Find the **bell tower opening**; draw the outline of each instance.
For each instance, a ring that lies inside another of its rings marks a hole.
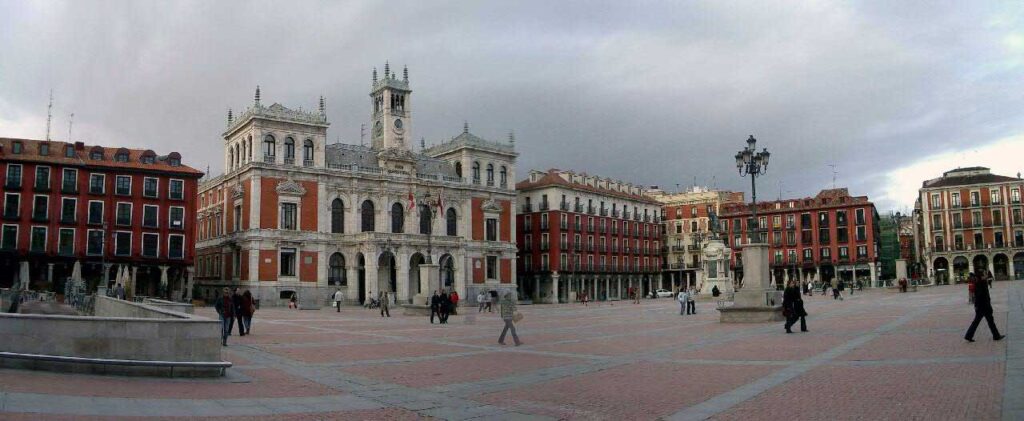
[[[372,89],[370,95],[372,102],[371,129],[372,149],[379,150],[395,148],[409,152],[409,139],[412,139],[411,126],[410,98],[412,92],[409,88],[408,69],[403,67],[403,74],[401,80],[397,76],[397,72],[391,72],[389,64],[385,62],[383,78],[378,79],[377,68],[373,69]]]

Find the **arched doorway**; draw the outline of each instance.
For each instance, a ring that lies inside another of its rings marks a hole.
[[[1009,259],[1005,254],[999,253],[993,257],[994,276],[996,280],[1005,280],[1009,278],[1008,274],[1009,266]]]
[[[423,255],[419,253],[415,253],[410,257],[408,279],[408,291],[410,302],[413,295],[420,294],[425,294],[429,295],[432,291],[421,291],[420,272],[420,265],[426,262]]]
[[[983,273],[988,270],[988,257],[985,255],[978,255],[973,258],[973,270],[975,273],[979,272]]]
[[[439,267],[441,284],[444,288],[449,289],[455,288],[454,259],[450,254],[444,254],[440,259]]]
[[[820,276],[820,280],[825,283],[830,283],[835,276],[835,268],[830,264],[825,264],[820,267],[819,272]]]
[[[953,266],[954,282],[958,283],[966,281],[966,277],[969,270],[969,266],[967,258],[963,256],[958,256],[953,259]]]
[[[1013,257],[1013,273],[1014,279],[1024,279],[1024,252],[1017,252]]]
[[[935,275],[935,279],[937,284],[948,284],[950,275],[949,272],[949,264],[948,260],[944,257],[939,257],[934,260],[933,266]]]
[[[378,257],[378,291],[385,291],[389,293],[393,296],[397,289],[397,269],[396,260],[394,254],[389,251],[385,251]]]
[[[328,283],[329,285],[338,286],[344,286],[347,284],[346,279],[346,271],[345,258],[341,253],[335,252],[329,257]]]
[[[367,296],[365,272],[365,259],[363,253],[358,253],[356,257],[357,273],[357,278],[358,300],[361,306],[366,303]]]

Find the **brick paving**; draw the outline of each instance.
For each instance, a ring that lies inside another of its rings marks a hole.
[[[499,346],[496,341],[501,325],[496,312],[479,314],[467,308],[448,325],[430,324],[426,318],[401,316],[396,308],[391,319],[361,308],[311,311],[264,308],[257,313],[252,336],[230,338],[223,357],[236,363],[224,378],[206,379],[116,377],[0,369],[0,420],[193,419],[207,417],[244,420],[571,419],[933,419],[1008,420],[1024,418],[1024,283],[1001,282],[992,290],[997,324],[1010,338],[994,343],[983,326],[972,345],[961,338],[974,313],[963,286],[924,287],[914,294],[867,290],[839,302],[825,296],[806,297],[810,333],[783,334],[781,324],[721,325],[711,303],[698,303],[698,315],[678,316],[678,303],[665,299],[595,305],[520,306],[526,317],[518,327],[525,346]]]

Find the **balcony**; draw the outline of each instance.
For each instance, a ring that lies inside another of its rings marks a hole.
[[[596,211],[595,207],[592,206],[588,206],[587,209],[587,213],[591,215],[593,215],[597,212]]]
[[[294,165],[295,161],[295,158],[293,157],[284,157],[283,160],[284,165]]]
[[[675,246],[671,246],[671,251],[676,252],[685,252],[687,248],[683,245],[673,245]]]
[[[530,252],[532,252],[532,244],[530,243],[524,243],[521,251],[529,253]]]
[[[560,242],[560,250],[567,250],[569,247],[569,243],[567,242]]]
[[[568,225],[567,221],[561,221],[559,225],[560,229],[562,230],[566,230],[568,229]]]
[[[311,167],[314,165],[314,161],[309,159],[304,159],[303,162],[303,166],[306,167]]]
[[[38,182],[34,184],[34,191],[39,192],[47,193],[51,191],[50,184],[48,183],[49,182],[43,183]]]
[[[611,245],[611,252],[614,253],[619,253],[619,247],[617,245],[613,245],[612,247]]]
[[[582,204],[575,204],[574,209],[575,212],[578,213],[582,213],[584,208]]]
[[[524,224],[522,230],[523,228],[523,232],[531,232],[532,230],[532,224]]]
[[[623,219],[629,220],[631,216],[630,212],[626,211],[624,211],[623,214]]]
[[[545,201],[542,201],[539,206],[539,210],[542,211],[548,211],[549,209],[549,203]]]
[[[619,217],[619,211],[617,210],[612,210],[611,215],[611,217],[615,218]]]
[[[569,211],[570,207],[569,203],[567,202],[561,202],[559,205],[559,209],[562,211]]]
[[[605,234],[607,231],[606,227],[603,225],[599,226],[598,227],[598,233],[601,234]]]
[[[541,242],[540,247],[540,251],[548,251],[550,248],[550,244],[547,242]]]
[[[48,222],[49,220],[48,216],[46,212],[34,212],[31,217],[31,221],[36,222]]]
[[[590,233],[594,233],[595,231],[595,226],[592,224],[588,224],[587,227],[587,232]]]
[[[599,215],[602,216],[607,216],[608,212],[609,211],[605,208],[600,208],[599,211]]]
[[[607,246],[605,245],[598,245],[597,248],[597,252],[602,253],[606,253],[607,251]]]
[[[532,211],[532,204],[526,203],[521,206],[521,212],[524,213],[531,213]]]
[[[263,160],[264,163],[268,163],[273,164],[276,162],[276,156],[272,155],[264,155]]]
[[[588,252],[594,252],[594,245],[592,244],[586,244],[585,247],[585,251]]]
[[[611,230],[611,235],[617,235],[619,234],[619,230],[618,230],[617,226],[613,226]]]
[[[574,226],[574,230],[578,232],[580,232],[582,229],[582,225],[579,223],[575,223]]]
[[[546,222],[542,221],[540,225],[540,230],[543,231],[548,231],[549,229],[549,224]]]
[[[5,182],[4,187],[7,189],[20,189],[21,187],[21,182],[20,178],[16,179],[9,179]]]

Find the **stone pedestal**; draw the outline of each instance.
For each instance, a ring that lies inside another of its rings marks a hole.
[[[701,271],[699,272],[704,280],[701,288],[700,295],[710,297],[715,286],[719,289],[720,293],[725,294],[734,292],[733,282],[728,268],[731,254],[731,250],[725,246],[721,240],[717,239],[713,239],[708,242],[703,251],[704,263]]]
[[[719,309],[720,313],[720,321],[724,323],[749,323],[782,321],[781,292],[770,288],[770,281],[768,260],[769,256],[769,248],[767,244],[750,244],[743,247],[742,257],[744,276],[744,287],[735,293],[733,306]]]
[[[426,316],[430,316],[430,300],[434,291],[440,289],[439,269],[439,265],[423,263],[419,265],[419,276],[420,292],[414,296],[412,304],[403,305],[403,314],[413,316],[417,315]]]

